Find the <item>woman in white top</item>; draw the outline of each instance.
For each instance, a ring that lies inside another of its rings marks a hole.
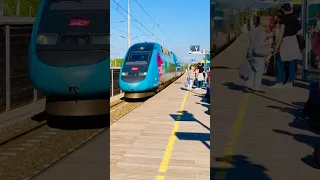
[[[196,72],[197,80],[198,84],[197,82],[197,89],[198,89],[202,88],[205,77],[204,74],[204,68],[203,68],[201,63],[200,62],[197,66]]]

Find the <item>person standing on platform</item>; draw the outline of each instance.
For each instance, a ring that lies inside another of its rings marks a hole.
[[[196,71],[197,77],[197,81],[198,81],[197,85],[197,89],[198,89],[202,88],[204,79],[204,69],[201,63],[198,63],[197,68],[197,73]]]
[[[318,14],[315,18],[315,22],[313,27],[312,28],[310,32],[312,33],[311,45],[313,53],[314,53],[315,57],[312,61],[311,66],[314,68],[320,69],[320,14]]]
[[[289,3],[285,3],[282,7],[285,15],[281,17],[280,24],[280,29],[279,34],[275,48],[275,50],[280,52],[281,61],[277,63],[279,64],[278,69],[285,69],[285,62],[288,66],[288,79],[285,85],[285,73],[279,72],[277,82],[272,88],[293,87],[293,83],[295,78],[297,60],[302,60],[302,53],[301,53],[298,41],[297,36],[302,33],[301,26],[299,21],[292,12],[292,8]]]
[[[187,90],[191,91],[194,83],[194,81],[196,77],[194,69],[191,65],[189,68],[189,70],[187,76],[188,76],[188,80],[189,84],[188,85]]]
[[[263,75],[265,66],[265,60],[271,53],[271,47],[269,41],[268,42],[269,37],[267,33],[268,29],[268,26],[269,18],[265,16],[259,17],[259,16],[255,18],[254,27],[250,30],[249,39],[249,43],[248,56],[251,60],[252,73],[250,75],[248,80],[247,80],[245,85],[248,89],[244,90],[247,91],[251,91],[249,92],[255,91],[262,92],[260,87],[261,85]]]
[[[274,47],[278,41],[280,29],[280,25],[281,17],[283,17],[285,15],[283,9],[280,9],[275,13],[274,18]],[[278,75],[281,74],[279,75],[285,74],[286,72],[286,70],[284,66],[282,66],[281,56],[280,56],[279,52],[275,51],[274,55],[276,67],[276,71],[274,68],[273,72],[276,72],[276,76],[277,79],[281,78],[281,76]]]

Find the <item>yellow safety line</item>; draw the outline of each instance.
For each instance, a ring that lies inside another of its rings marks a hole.
[[[244,97],[244,99],[239,109],[235,120],[232,128],[231,135],[230,135],[226,149],[224,150],[223,157],[223,162],[230,163],[231,163],[232,159],[231,157],[236,147],[236,142],[243,124],[244,118],[248,104],[248,99],[250,95],[251,94],[246,94]],[[224,170],[218,171],[215,175],[214,179],[218,179],[221,180],[226,179],[227,173],[225,169]],[[220,168],[223,169],[223,167]]]
[[[167,145],[166,150],[163,157],[161,164],[160,163],[159,173],[166,173],[168,166],[169,162],[172,152],[176,135],[175,135],[178,130],[182,113],[187,99],[188,91],[185,94],[184,98],[180,107],[176,121],[175,121],[173,129],[169,139],[169,141]],[[158,175],[156,179],[159,180],[164,180],[164,176],[162,175]]]

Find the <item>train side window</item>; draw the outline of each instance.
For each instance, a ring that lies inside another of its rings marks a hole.
[[[163,53],[169,56],[171,56],[170,52],[166,49],[163,47],[161,47]]]

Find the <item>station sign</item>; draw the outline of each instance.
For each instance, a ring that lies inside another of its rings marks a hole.
[[[194,45],[190,46],[190,52],[200,52],[200,46],[198,45]]]

